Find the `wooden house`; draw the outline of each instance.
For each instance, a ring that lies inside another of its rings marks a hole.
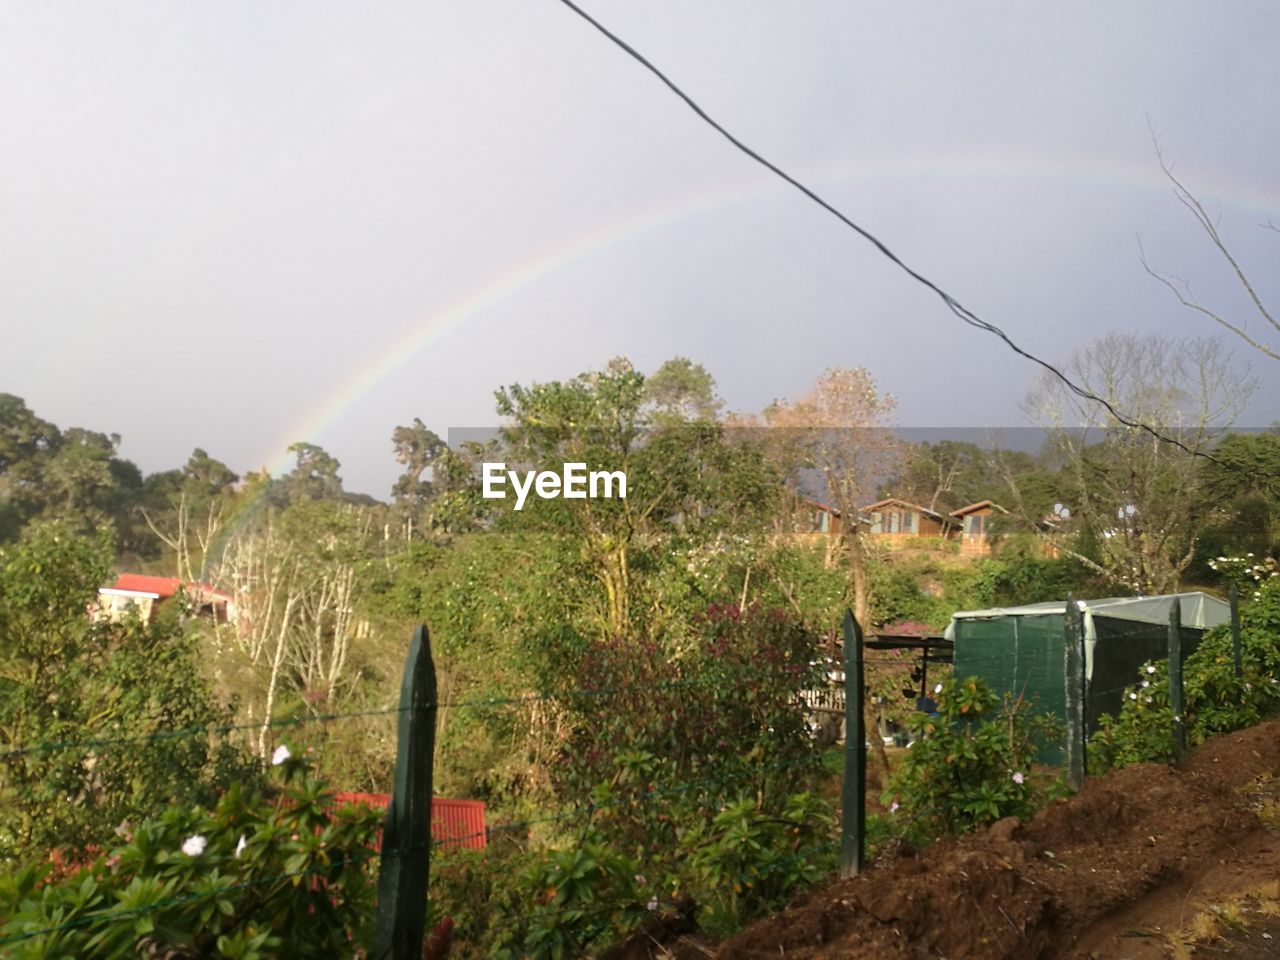
[[[960,541],[962,554],[981,556],[989,555],[992,550],[991,525],[997,517],[1007,515],[1007,510],[990,500],[983,500],[966,506],[951,512],[950,516],[960,525]]]
[[[867,530],[871,535],[889,540],[903,540],[914,538],[950,539],[958,534],[960,524],[952,518],[931,509],[896,498],[889,498],[861,507],[860,512],[868,524]]]

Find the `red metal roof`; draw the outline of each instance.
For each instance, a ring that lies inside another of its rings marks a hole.
[[[486,807],[484,801],[451,799],[433,797],[431,814],[433,839],[442,846],[454,844],[473,849],[484,849],[486,845]],[[378,809],[384,809],[389,805],[390,795],[347,791],[334,793],[335,802],[343,805],[366,804]]]
[[[183,584],[179,577],[162,577],[128,573],[121,573],[109,589],[143,593],[155,594],[162,598],[174,596]]]

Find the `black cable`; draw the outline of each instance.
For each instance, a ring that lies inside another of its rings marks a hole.
[[[1230,465],[1210,455],[1191,448],[1175,438],[1164,435],[1145,422],[1129,418],[1117,410],[1110,402],[1075,383],[1053,365],[1019,346],[999,327],[977,316],[939,286],[909,266],[888,248],[886,244],[803,183],[741,141],[713,118],[672,80],[641,53],[603,25],[571,0],[560,1],[653,74],[703,120],[740,151],[798,190],[811,200],[868,241],[882,254],[912,278],[940,297],[951,312],[968,324],[1000,338],[1015,353],[1041,366],[1064,384],[1078,397],[1101,404],[1119,423],[1131,428],[1141,429],[1160,441],[1176,446],[1188,454],[1225,466]]]

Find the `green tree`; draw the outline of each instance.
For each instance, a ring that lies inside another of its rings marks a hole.
[[[287,450],[295,455],[296,460],[294,468],[279,480],[280,498],[286,503],[325,499],[336,500],[343,497],[342,481],[338,473],[340,462],[329,454],[320,446],[306,442],[298,442],[291,445]]]
[[[157,814],[172,802],[209,802],[215,789],[243,771],[224,734],[172,735],[193,728],[215,728],[226,723],[229,713],[215,702],[199,667],[193,636],[184,632],[173,616],[159,616],[147,625],[134,616],[118,623],[94,619],[89,614],[98,586],[109,578],[112,553],[108,538],[84,539],[64,525],[41,522],[29,526],[19,544],[0,551],[0,797],[0,857],[104,842],[123,819]]]

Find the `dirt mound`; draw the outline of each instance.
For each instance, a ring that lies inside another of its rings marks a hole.
[[[981,832],[936,845],[916,855],[883,862],[860,877],[815,891],[787,910],[756,923],[721,945],[715,957],[731,960],[784,955],[790,958],[1032,958],[1064,955],[1090,926],[1161,884],[1191,878],[1259,825],[1238,790],[1280,768],[1280,725],[1278,721],[1208,741],[1176,769],[1158,765],[1135,765],[1089,781],[1081,794],[1048,807],[1028,823],[1004,820]]]

